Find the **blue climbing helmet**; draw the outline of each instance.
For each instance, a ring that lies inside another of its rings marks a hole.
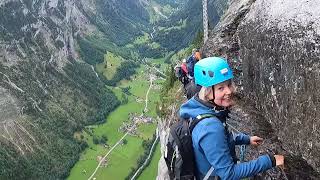
[[[205,87],[209,87],[220,83],[233,78],[233,74],[231,69],[226,60],[222,58],[218,57],[210,57],[201,60],[195,64],[194,71],[194,76],[196,85],[197,84]]]

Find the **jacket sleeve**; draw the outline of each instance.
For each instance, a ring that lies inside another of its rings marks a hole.
[[[249,145],[250,143],[250,136],[247,135],[242,133],[238,133],[240,134],[233,134],[233,137],[236,145]]]
[[[247,177],[253,176],[272,167],[272,163],[270,158],[268,155],[264,155],[254,160],[247,162],[236,164],[233,161],[228,145],[227,138],[225,134],[223,125],[219,123],[215,123],[215,124],[208,127],[203,128],[202,134],[199,140],[200,145],[207,159],[211,165],[214,169],[215,174],[219,176],[223,180],[236,180]]]

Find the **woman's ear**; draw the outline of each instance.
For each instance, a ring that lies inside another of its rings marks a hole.
[[[214,88],[213,87],[210,87],[206,88],[206,100],[209,101],[213,100],[214,98]]]

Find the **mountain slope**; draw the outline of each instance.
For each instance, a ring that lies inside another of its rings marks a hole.
[[[166,49],[175,49],[184,46],[188,41],[174,48],[167,45],[170,41],[160,45],[153,43],[153,39],[145,43],[126,46],[138,37],[153,31],[153,27],[149,24],[150,18],[150,9],[143,7],[152,5],[151,1],[139,0],[110,1],[96,0],[91,1],[81,0],[6,0],[0,2],[0,135],[0,179],[63,179],[67,177],[70,169],[79,158],[79,153],[87,147],[86,143],[73,137],[75,132],[81,130],[85,125],[104,122],[107,114],[116,108],[119,102],[114,94],[105,87],[105,79],[95,72],[95,65],[103,61],[104,55],[107,51],[111,51],[127,60],[139,60],[147,54],[151,57],[154,55],[160,57],[166,53]],[[119,73],[129,76],[133,67],[123,65]],[[184,1],[169,2],[172,6],[176,5],[177,10],[183,6]],[[192,29],[186,32],[190,38],[199,30]],[[159,33],[158,41],[162,38],[171,39]],[[167,1],[161,1],[164,5]],[[173,34],[179,32],[174,30]],[[125,70],[130,67],[130,71]]]
[[[183,7],[170,17],[170,21],[163,20],[157,23],[161,28],[157,32],[155,36],[155,41],[159,43],[163,47],[167,49],[168,51],[172,51],[179,50],[188,46],[193,40],[196,37],[197,33],[202,31],[203,22],[202,21],[202,0],[188,0],[183,6]],[[218,22],[223,13],[223,11],[227,6],[228,1],[216,0],[208,0],[208,18],[210,28],[213,28]]]
[[[142,32],[147,30],[149,25],[149,14],[143,6],[145,6],[144,1],[133,1],[129,0],[117,1],[110,1],[98,0],[92,5],[92,9],[85,7],[85,5],[82,6],[84,12],[87,16],[92,24],[96,25],[98,29],[106,35],[111,41],[117,45],[122,46],[132,41],[137,36],[142,35]]]
[[[36,1],[21,1],[9,0],[0,4],[0,27],[1,31],[0,40],[0,105],[1,109],[0,126],[0,179],[61,179],[67,177],[70,169],[79,157],[79,152],[86,147],[85,143],[73,138],[74,132],[81,129],[84,125],[104,121],[107,113],[113,110],[119,103],[115,96],[104,85],[91,67],[79,59],[79,55],[77,51],[77,35],[83,36],[92,34],[99,31],[80,7],[87,5],[80,2],[71,0],[47,1],[42,0]]]

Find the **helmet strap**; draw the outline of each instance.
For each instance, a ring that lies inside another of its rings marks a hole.
[[[217,105],[214,101],[215,97],[214,88],[214,86],[212,86],[213,97],[214,98],[209,100],[209,101],[213,106],[212,110],[213,109],[215,111],[222,111],[227,109],[227,108]]]

